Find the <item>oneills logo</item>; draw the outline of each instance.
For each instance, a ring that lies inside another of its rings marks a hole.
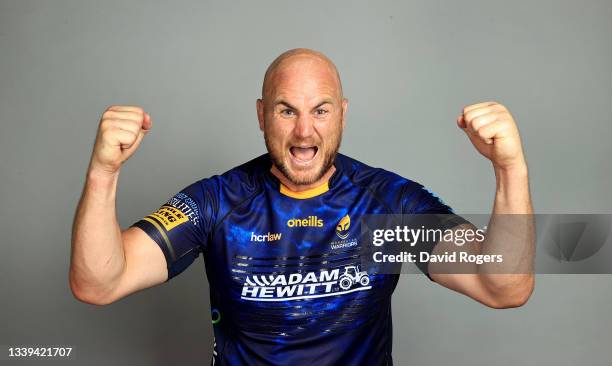
[[[295,218],[289,219],[287,222],[287,226],[290,227],[323,227],[323,220],[318,218],[317,216],[308,216],[308,218],[299,219]]]
[[[336,228],[336,232],[337,236],[341,239],[345,239],[348,237],[349,233],[350,224],[351,224],[350,216],[348,214],[341,218],[341,219],[337,225]]]

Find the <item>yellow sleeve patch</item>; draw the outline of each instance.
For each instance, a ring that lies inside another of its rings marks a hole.
[[[189,220],[188,218],[183,212],[176,208],[168,205],[163,205],[160,209],[148,216],[155,218],[162,224],[167,231],[171,230],[177,226]]]

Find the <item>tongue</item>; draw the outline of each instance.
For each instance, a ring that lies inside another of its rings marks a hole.
[[[293,156],[300,160],[304,160],[305,161],[310,160],[314,157],[316,153],[316,149],[313,147],[306,148],[296,147],[292,147],[291,150]]]

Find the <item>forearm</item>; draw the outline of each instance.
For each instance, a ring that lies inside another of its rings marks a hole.
[[[503,169],[494,167],[496,179],[496,190],[493,208],[493,214],[522,214],[531,215],[533,212],[530,194],[529,190],[528,171],[526,163],[522,163],[514,167]]]
[[[70,284],[76,296],[82,299],[96,300],[111,292],[113,288],[118,281],[125,267],[125,259],[121,235],[121,230],[116,217],[116,207],[115,202],[118,173],[112,174],[97,172],[89,170],[83,191],[76,213],[72,233],[72,252],[70,274]]]
[[[484,285],[496,299],[502,302],[523,302],[530,294],[533,289],[534,282],[533,269],[533,259],[535,251],[535,229],[533,219],[533,210],[529,192],[528,173],[526,163],[509,169],[495,169],[496,181],[496,191],[492,217],[489,223],[486,237],[482,247],[482,254],[502,255],[503,260],[502,264],[492,263],[485,263],[479,266],[478,272]]]

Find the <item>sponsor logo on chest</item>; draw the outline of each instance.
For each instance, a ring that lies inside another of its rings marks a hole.
[[[366,271],[360,271],[358,266],[350,265],[341,269],[325,270],[314,272],[262,275],[250,275],[245,278],[241,294],[241,299],[255,301],[285,301],[334,296],[371,289],[370,278]]]
[[[253,242],[270,242],[277,241],[281,239],[282,233],[273,233],[269,232],[265,234],[256,234],[255,232],[251,232],[250,241]]]
[[[290,227],[323,227],[324,223],[322,219],[318,218],[318,216],[309,216],[306,218],[292,218],[287,221],[287,226]]]

